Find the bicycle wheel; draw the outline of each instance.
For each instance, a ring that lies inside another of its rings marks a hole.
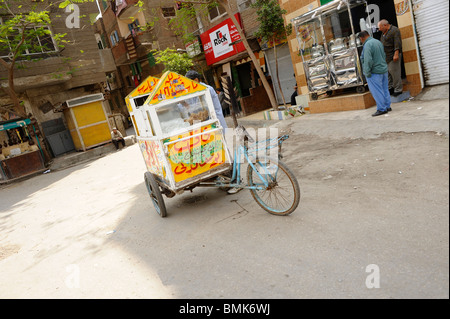
[[[167,213],[164,201],[158,184],[153,176],[149,171],[144,174],[144,178],[145,182],[148,192],[157,212],[161,217],[166,217]]]
[[[248,185],[251,186],[263,187],[263,189],[250,189],[252,195],[255,200],[263,209],[272,214],[277,215],[287,215],[291,213],[298,207],[300,199],[300,188],[297,180],[293,173],[283,162],[268,158],[258,159],[254,165],[257,171],[249,164],[247,172]],[[263,180],[267,180],[269,185],[266,187]]]

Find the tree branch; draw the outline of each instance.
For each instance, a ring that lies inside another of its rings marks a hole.
[[[195,1],[184,0],[180,0],[176,2],[186,3],[201,4],[208,4],[214,1],[212,0],[199,1],[193,0]]]

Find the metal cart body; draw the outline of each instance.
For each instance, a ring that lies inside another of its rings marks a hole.
[[[221,126],[214,109],[211,94],[208,87],[173,72],[167,72],[158,80],[152,77],[146,90],[137,91],[127,96],[127,102],[136,132],[138,143],[148,171],[153,175],[165,194],[175,194],[183,192],[187,187],[194,185],[228,171],[231,169],[230,156]],[[147,96],[144,104],[137,103]]]
[[[299,46],[299,54],[301,55],[309,92],[312,94],[313,99],[317,99],[317,95],[327,92],[331,95],[333,90],[356,87],[358,92],[364,92],[366,81],[363,74],[359,55],[363,47],[356,35],[352,12],[353,8],[363,6],[367,16],[367,2],[362,0],[336,0],[291,20],[295,28]]]

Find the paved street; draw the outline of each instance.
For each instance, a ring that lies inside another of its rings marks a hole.
[[[289,216],[272,216],[255,204],[248,190],[230,196],[218,189],[196,189],[166,200],[168,218],[160,218],[154,210],[143,181],[145,166],[137,144],[89,162],[38,176],[0,188],[0,298],[449,298],[449,206],[448,99],[431,101],[414,101],[395,104],[387,117],[371,118],[374,109],[304,116],[273,125],[292,137],[283,145],[285,160],[298,177],[302,195],[299,208]],[[258,121],[247,121],[250,127]]]

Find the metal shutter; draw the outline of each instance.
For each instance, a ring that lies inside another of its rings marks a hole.
[[[447,83],[449,82],[449,0],[413,0],[413,10],[421,57],[423,68],[423,72],[426,85],[433,85]]]
[[[284,42],[284,44],[277,46],[278,73],[281,84],[282,91],[283,91],[285,100],[288,105],[290,102],[290,98],[294,90],[295,83],[294,70],[289,48],[288,44]],[[271,49],[264,51],[265,55],[272,80],[276,98],[279,105],[283,105],[283,101],[279,90],[276,73],[275,61],[274,56],[274,51],[272,47]]]

